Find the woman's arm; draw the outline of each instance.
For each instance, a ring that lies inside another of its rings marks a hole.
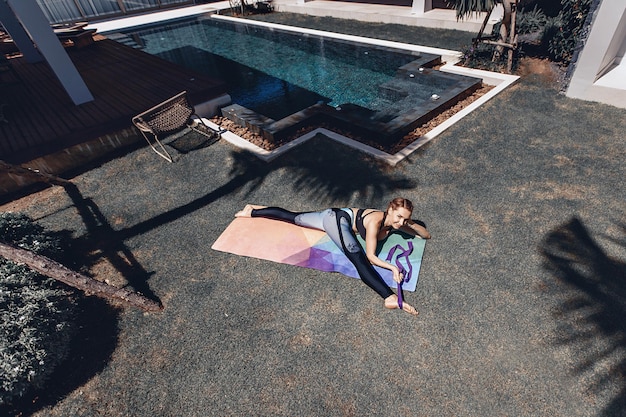
[[[398,268],[394,265],[384,261],[376,256],[376,250],[378,243],[378,234],[382,220],[382,213],[380,219],[371,219],[368,223],[364,225],[366,229],[366,238],[365,236],[366,247],[365,251],[369,262],[372,264],[392,271],[394,281],[398,283],[402,281],[403,277]]]
[[[426,228],[412,220],[408,220],[405,225],[404,225],[399,229],[411,235],[418,236],[423,239],[431,239],[431,234]]]

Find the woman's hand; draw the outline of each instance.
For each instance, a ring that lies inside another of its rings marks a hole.
[[[423,239],[431,239],[431,234],[426,228],[412,220],[408,220],[400,229],[406,233],[419,237]]]
[[[393,265],[391,269],[393,273],[393,280],[397,283],[401,283],[404,278],[404,277],[403,273],[396,267],[394,266]]]

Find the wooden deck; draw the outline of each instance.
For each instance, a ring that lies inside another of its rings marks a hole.
[[[30,64],[20,57],[9,59],[10,69],[0,72],[0,159],[12,163],[22,163],[132,126],[131,120],[133,116],[186,89],[193,103],[200,103],[219,96],[226,91],[226,85],[222,82],[194,72],[103,37],[88,47],[66,49],[95,99],[95,101],[75,106],[46,62]]]

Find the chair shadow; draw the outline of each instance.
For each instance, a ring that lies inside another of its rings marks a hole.
[[[192,131],[183,136],[172,141],[165,145],[174,149],[180,154],[185,154],[205,148],[215,143],[210,138],[204,137],[197,133]]]
[[[556,317],[560,324],[556,343],[560,345],[571,345],[584,346],[590,348],[582,353],[574,372],[582,377],[596,369],[604,368],[609,362],[610,365],[603,375],[597,375],[590,380],[589,393],[597,393],[619,386],[619,391],[600,415],[621,415],[626,408],[626,384],[623,377],[626,372],[626,320],[626,263],[622,260],[609,257],[587,229],[580,219],[574,218],[548,234],[541,244],[541,251],[545,259],[545,268],[556,278],[560,293],[563,285],[567,288]],[[620,238],[602,236],[622,248],[626,248],[626,224],[619,224]]]

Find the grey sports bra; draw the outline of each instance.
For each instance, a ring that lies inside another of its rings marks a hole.
[[[376,212],[376,210],[374,210],[364,215],[363,216],[363,212],[366,210],[364,209],[358,209],[357,212],[355,222],[356,227],[358,232],[361,237],[365,239],[366,234],[366,230],[364,226],[363,221],[364,217],[366,217],[370,214]],[[386,215],[386,212],[383,212],[383,221],[381,222],[381,226],[379,230],[382,229]]]

